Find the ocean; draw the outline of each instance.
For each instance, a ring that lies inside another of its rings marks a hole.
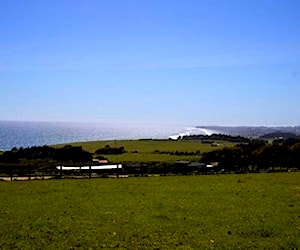
[[[85,141],[104,140],[131,139],[167,139],[172,135],[181,133],[187,130],[185,126],[176,124],[158,123],[142,123],[126,122],[118,123],[108,122],[88,123],[78,122],[74,123],[68,122],[32,122],[10,121],[0,121],[0,150],[9,150],[15,147],[26,147],[48,145]]]

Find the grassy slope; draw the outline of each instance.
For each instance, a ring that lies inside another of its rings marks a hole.
[[[277,249],[300,248],[300,173],[283,173],[281,174],[264,174],[232,175],[165,177],[149,178],[109,179],[74,180],[41,181],[0,183],[0,249],[15,248],[23,249],[35,247],[43,249],[98,248],[106,248],[113,247],[133,249],[193,249],[214,248],[221,249],[228,248]]]
[[[202,157],[200,156],[179,156],[164,154],[153,154],[154,150],[165,151],[169,151],[173,152],[177,151],[182,152],[194,152],[198,150],[202,153],[216,149],[216,147],[213,147],[209,144],[203,144],[198,141],[180,141],[158,140],[118,140],[114,141],[106,141],[84,142],[73,143],[72,145],[82,146],[86,150],[93,153],[98,149],[102,148],[106,145],[110,145],[112,147],[117,147],[124,146],[127,153],[120,155],[111,155],[105,156],[112,162],[127,162],[125,161],[142,162],[157,161],[161,162],[168,161],[184,160],[197,161]],[[227,143],[222,143],[218,148],[224,147],[225,145],[230,146],[235,145],[232,143]],[[134,151],[138,151],[138,153],[133,153]]]

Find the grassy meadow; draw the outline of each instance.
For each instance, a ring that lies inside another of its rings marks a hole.
[[[18,182],[0,182],[0,249],[33,249],[88,249],[109,248],[132,249],[300,249],[300,173],[278,173],[276,174],[216,175],[201,176],[149,177],[118,179],[62,180]]]
[[[226,142],[222,142],[218,143],[219,147],[212,147],[211,144],[204,144],[199,141],[181,141],[159,140],[116,140],[114,141],[103,141],[85,142],[71,143],[71,145],[76,146],[82,146],[84,150],[94,153],[97,149],[105,147],[106,145],[110,145],[112,147],[119,147],[123,146],[127,152],[123,154],[119,155],[104,155],[109,161],[118,163],[127,162],[149,162],[153,161],[160,162],[165,162],[181,160],[199,161],[202,155],[182,155],[158,154],[154,154],[155,150],[167,152],[193,152],[200,151],[201,154],[212,150],[226,146],[233,146],[235,143]]]

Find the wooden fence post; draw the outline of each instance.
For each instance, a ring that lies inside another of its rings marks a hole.
[[[31,170],[29,165],[28,168],[28,180],[31,180]]]
[[[89,179],[91,179],[91,173],[92,175],[91,170],[91,164],[89,167]]]

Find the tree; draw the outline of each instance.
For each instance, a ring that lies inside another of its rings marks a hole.
[[[296,168],[300,169],[300,142],[297,143],[290,147],[291,157],[291,165]]]
[[[78,146],[74,147],[70,145],[64,146],[66,147],[56,149],[54,156],[54,158],[56,161],[65,162],[70,161],[79,163],[80,162],[88,162],[92,160],[92,154],[88,152],[83,150],[81,146]]]

